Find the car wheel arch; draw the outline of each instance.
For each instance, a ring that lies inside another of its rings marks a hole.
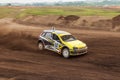
[[[39,40],[37,44],[37,45],[39,48],[41,50],[45,49],[45,45],[44,45],[43,41]],[[42,45],[42,49],[41,47]]]
[[[67,48],[68,50],[70,49],[66,46],[63,46],[61,50],[61,55],[63,50],[63,49]]]
[[[38,40],[38,43],[37,44],[41,43],[40,42],[45,46],[43,41],[42,40]]]

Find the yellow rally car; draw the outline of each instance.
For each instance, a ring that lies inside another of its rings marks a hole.
[[[54,51],[61,55],[65,58],[69,58],[71,56],[75,55],[79,55],[87,53],[87,45],[81,41],[79,40],[78,40],[69,33],[64,31],[58,30],[52,29],[54,30],[44,30],[43,33],[40,34],[38,42],[38,46],[39,50],[41,50],[45,49]]]

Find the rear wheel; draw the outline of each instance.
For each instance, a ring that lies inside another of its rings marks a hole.
[[[62,54],[64,58],[69,58],[70,57],[70,53],[68,48],[64,48],[62,51]]]
[[[42,42],[39,42],[38,45],[39,50],[43,50],[44,48],[44,46]]]

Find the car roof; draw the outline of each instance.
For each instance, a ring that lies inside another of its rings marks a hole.
[[[62,35],[61,34],[65,35],[66,34],[71,34],[69,32],[58,30],[44,30],[44,32],[49,32],[54,33],[60,35],[58,34]]]

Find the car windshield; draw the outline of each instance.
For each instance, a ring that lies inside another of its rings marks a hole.
[[[76,40],[75,37],[74,37],[71,35],[65,35],[60,37],[63,39],[61,40],[66,41],[72,41]]]

